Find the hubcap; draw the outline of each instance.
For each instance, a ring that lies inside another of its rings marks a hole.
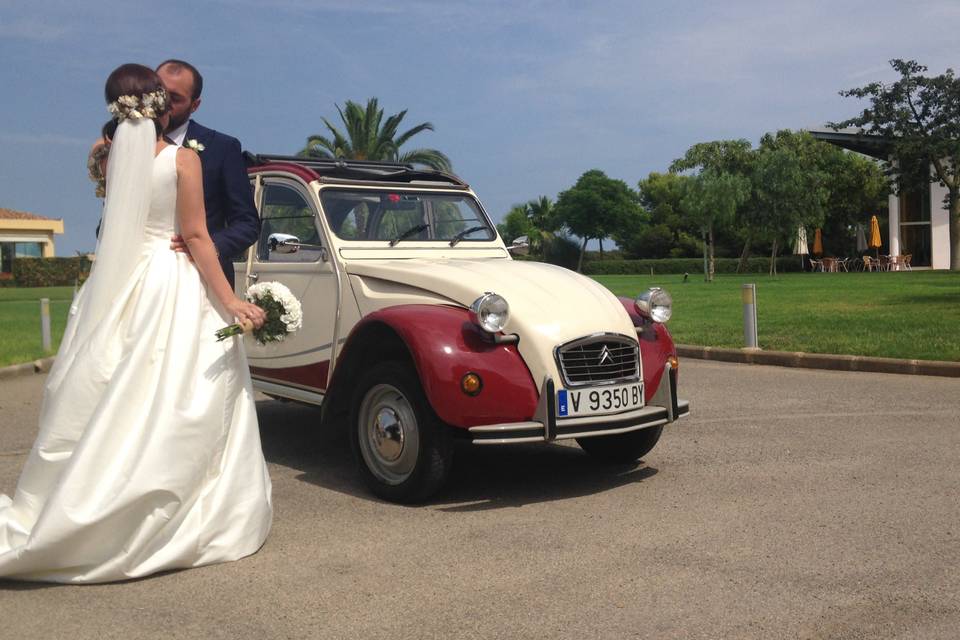
[[[369,389],[363,397],[358,415],[358,438],[362,457],[366,466],[377,479],[387,484],[394,485],[400,484],[410,477],[416,465],[419,447],[419,431],[416,416],[410,403],[399,389],[389,384],[378,384]]]
[[[373,439],[377,452],[382,459],[392,462],[398,459],[402,453],[404,444],[404,432],[400,417],[392,408],[382,407],[377,416],[373,429]]]

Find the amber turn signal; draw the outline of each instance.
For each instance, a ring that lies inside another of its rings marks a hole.
[[[671,369],[676,370],[678,370],[679,366],[679,361],[677,357],[675,356],[671,356],[668,358],[668,362],[670,365]]]
[[[461,388],[464,393],[471,396],[475,396],[479,394],[483,385],[482,380],[478,374],[470,372],[470,373],[465,374],[461,380]]]

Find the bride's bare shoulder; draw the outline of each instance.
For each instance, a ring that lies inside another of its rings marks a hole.
[[[182,147],[176,150],[176,166],[179,174],[195,174],[200,175],[202,171],[200,160],[198,154],[192,150]]]

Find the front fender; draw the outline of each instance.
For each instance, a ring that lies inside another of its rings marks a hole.
[[[633,300],[626,297],[618,297],[630,316],[636,330],[639,341],[644,381],[645,401],[649,403],[659,387],[668,358],[676,357],[676,350],[672,337],[664,324],[654,322],[642,314],[637,310]]]
[[[447,424],[464,428],[480,425],[530,421],[536,410],[539,393],[530,373],[515,344],[495,344],[484,336],[480,329],[471,321],[467,309],[442,305],[400,305],[379,310],[365,316],[351,333],[351,338],[363,330],[364,325],[377,323],[387,326],[403,341],[413,361],[428,400],[439,418]],[[461,391],[460,383],[463,376],[470,372],[478,374],[484,382],[481,391],[474,397]]]

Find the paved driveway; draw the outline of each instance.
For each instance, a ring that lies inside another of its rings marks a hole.
[[[167,574],[127,584],[79,587],[52,587],[0,582],[0,637],[7,638],[640,638],[956,638],[960,627],[960,384],[956,379],[786,369],[685,360],[681,370],[682,394],[692,400],[695,416],[668,431],[641,465],[611,468],[595,465],[573,445],[547,445],[461,451],[449,485],[434,503],[412,509],[372,500],[352,472],[347,445],[337,438],[309,433],[318,416],[312,409],[265,400],[260,404],[261,428],[274,486],[275,524],[267,544],[257,555],[236,563]],[[0,382],[0,492],[11,492],[34,434],[42,376]]]

